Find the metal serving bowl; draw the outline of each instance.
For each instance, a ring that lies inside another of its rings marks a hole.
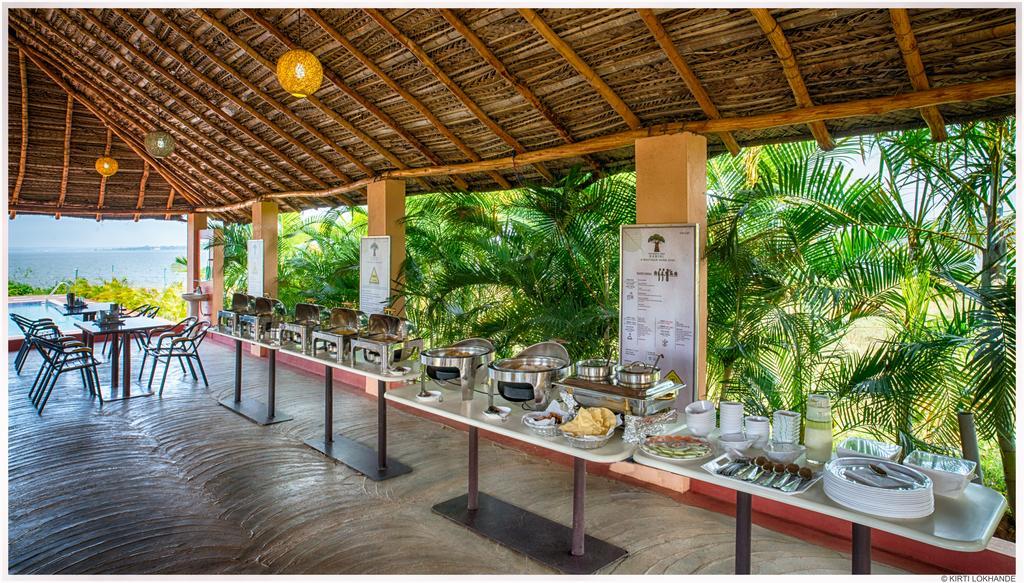
[[[634,362],[629,364],[616,367],[615,371],[617,383],[622,386],[630,388],[649,388],[661,380],[661,372],[659,368],[655,366],[640,362]]]
[[[605,359],[585,359],[577,362],[575,366],[575,373],[576,377],[586,381],[599,382],[605,382],[612,376],[614,365],[613,361]]]

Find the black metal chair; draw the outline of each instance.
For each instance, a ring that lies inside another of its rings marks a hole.
[[[146,331],[131,332],[131,338],[139,349],[144,349],[145,342],[148,340],[148,335]],[[156,318],[161,308],[159,306],[149,305],[138,314],[140,316]]]
[[[180,336],[186,330],[192,326],[197,322],[197,317],[189,316],[177,323],[138,333],[142,336],[141,350],[143,351],[143,360],[140,366],[138,379],[141,383],[144,368],[147,360],[160,345],[161,340],[166,337]],[[185,370],[184,364],[179,360],[184,375]]]
[[[198,380],[192,362],[195,361],[203,378],[204,385],[208,387],[208,382],[199,352],[199,347],[206,336],[211,325],[208,321],[198,321],[178,335],[167,333],[158,337],[156,348],[151,351],[153,362],[149,379],[148,386],[151,389],[157,363],[161,360],[165,360],[165,367],[160,386],[159,392],[161,396],[165,385],[171,359],[175,358],[179,359],[179,363],[187,364],[194,380]]]
[[[43,318],[35,320],[30,319],[15,313],[11,313],[10,316],[22,333],[23,339],[15,358],[15,366],[17,374],[20,374],[27,358],[33,349],[37,349],[34,343],[35,339],[40,332],[47,331],[47,334],[51,334],[50,328],[55,326],[54,322],[49,318]]]
[[[99,362],[94,357],[93,350],[80,341],[72,337],[59,337],[55,338],[37,338],[37,346],[44,359],[30,392],[29,396],[39,415],[41,415],[61,375],[78,370],[80,372],[84,388],[88,388],[91,394],[98,397],[103,402],[98,371]]]

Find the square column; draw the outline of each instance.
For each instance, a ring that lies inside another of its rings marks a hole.
[[[273,202],[257,202],[252,204],[252,240],[263,240],[263,293],[272,297],[278,297],[278,263],[277,259],[278,233],[278,204]]]
[[[202,278],[202,268],[200,264],[201,254],[201,241],[200,234],[207,226],[207,215],[203,213],[192,213],[187,215],[186,270],[187,276],[185,293],[192,292],[199,285]],[[201,317],[200,310],[198,302],[188,302],[188,315],[199,318]]]
[[[699,256],[699,274],[697,367],[696,371],[698,396],[703,399],[706,394],[707,283],[707,266],[704,257],[707,233],[707,142],[704,136],[686,132],[677,134],[638,139],[635,143],[637,202],[637,224],[695,223],[700,226]]]
[[[390,270],[391,294],[396,292],[396,283],[401,273],[401,268],[406,256],[405,226],[403,221],[405,214],[405,199],[406,193],[405,182],[400,180],[380,180],[370,184],[367,189],[368,236],[390,236]],[[372,379],[367,378],[364,387],[367,393],[374,395],[385,388]],[[398,298],[394,304],[395,314],[404,316],[404,299]]]

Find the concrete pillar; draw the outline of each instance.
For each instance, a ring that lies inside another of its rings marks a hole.
[[[252,240],[263,240],[263,294],[277,298],[278,292],[278,259],[277,255],[278,237],[278,204],[273,202],[257,202],[252,204]]]
[[[707,286],[706,262],[703,258],[706,245],[707,227],[707,170],[707,142],[705,136],[684,133],[638,139],[635,143],[636,179],[637,189],[637,224],[680,223],[695,223],[700,225],[699,252],[701,256],[698,307],[697,393],[701,399],[706,395]]]
[[[368,236],[390,236],[390,278],[392,295],[396,290],[395,283],[401,272],[401,266],[405,259],[406,253],[405,228],[403,221],[405,214],[405,182],[400,180],[381,180],[369,184],[367,192]],[[377,395],[377,381],[366,378],[365,391],[373,395]],[[404,316],[404,300],[399,297],[392,306],[396,314]]]
[[[185,293],[194,291],[202,279],[201,250],[201,231],[207,228],[207,215],[203,213],[192,213],[187,216],[187,237],[186,248],[187,276]],[[188,302],[188,316],[201,317],[198,302]]]
[[[263,240],[263,294],[274,298],[278,297],[278,203],[261,201],[252,204],[252,240]],[[262,357],[267,354],[266,349],[255,345],[250,345],[251,354]],[[250,262],[259,258],[249,258]]]
[[[210,283],[210,288],[206,293],[210,294],[211,298],[208,303],[210,319],[215,322],[216,316],[219,311],[223,309],[225,289],[224,272],[224,249],[222,245],[217,245],[212,248],[212,279]],[[214,240],[220,239],[223,235],[223,229],[214,229]]]
[[[390,250],[390,276],[392,293],[395,293],[395,283],[399,276],[401,267],[406,255],[405,227],[403,221],[405,214],[405,182],[398,180],[382,180],[371,183],[368,188],[367,204],[368,208],[368,236],[381,236],[386,235],[391,237]],[[393,304],[397,314],[404,313],[404,302],[400,299]]]

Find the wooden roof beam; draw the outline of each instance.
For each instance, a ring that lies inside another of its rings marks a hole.
[[[73,59],[57,47],[55,43],[50,43],[34,31],[25,28],[24,24],[12,21],[13,25],[35,41],[45,46],[47,50],[58,53],[58,58],[46,57],[57,68],[67,71],[75,64],[79,80],[90,87],[96,95],[119,95],[125,99],[114,109],[118,111],[136,109],[141,112],[141,117],[155,117],[154,127],[160,125],[159,117],[148,111],[129,96],[120,91],[111,81],[98,74],[90,68],[81,66],[81,62]],[[207,156],[213,156],[200,145],[201,155],[197,156],[194,152],[190,152],[192,156],[202,160],[213,170],[236,185],[244,193],[255,194],[251,188],[237,180],[232,174],[221,171],[216,165],[210,164]],[[235,189],[229,189],[190,161],[185,160],[190,167],[218,186],[218,192],[228,192],[236,199],[244,197],[235,194]],[[188,151],[188,141],[181,140],[175,154],[183,157],[183,152]],[[102,208],[102,199],[106,182],[104,177],[101,181],[99,208]],[[116,71],[111,72],[131,88],[133,85]],[[98,81],[92,82],[81,75],[87,72]],[[64,63],[57,63],[58,59]],[[104,101],[109,108],[109,103]],[[97,221],[102,217],[97,216]],[[141,131],[147,131],[144,127]],[[109,145],[107,151],[109,156]]]
[[[18,53],[19,71],[21,112],[21,136],[19,152],[19,159],[18,168],[15,185],[10,200],[10,204],[17,204],[23,184],[24,180],[27,156],[29,115],[28,114],[28,84],[25,57],[23,51],[19,49]],[[9,217],[14,218],[17,213],[11,212]]]
[[[472,161],[480,161],[480,156],[467,145],[448,128],[418,99],[406,90],[376,64],[343,35],[329,24],[314,9],[302,9],[303,13],[309,17],[363,65],[372,72],[407,102],[411,105],[447,139]],[[499,174],[495,173],[488,174],[501,188],[509,188],[510,184]],[[458,177],[452,177],[457,187],[463,190],[468,190],[468,185]],[[440,158],[428,150],[428,157],[436,166],[444,163]]]
[[[599,75],[543,20],[535,10],[529,9],[518,9],[520,14],[541,36],[546,42],[568,62],[623,119],[629,128],[638,129],[642,125],[640,120],[629,107]]]
[[[782,65],[784,74],[791,88],[797,105],[802,108],[813,107],[813,103],[806,87],[790,45],[778,23],[766,8],[752,8],[751,12],[773,47]],[[824,150],[831,150],[835,146],[824,123],[820,122],[814,122],[809,125],[812,134],[818,143],[820,148]]]
[[[829,104],[756,115],[708,120],[666,123],[533,151],[521,156],[507,156],[483,161],[436,167],[391,171],[378,177],[322,191],[301,191],[263,195],[257,200],[274,200],[319,197],[341,193],[364,187],[372,181],[389,178],[405,179],[417,176],[439,176],[479,172],[494,169],[512,168],[517,164],[566,159],[628,147],[640,138],[674,134],[682,132],[711,133],[726,131],[750,131],[804,124],[819,121],[881,115],[934,105],[978,101],[1014,94],[1016,90],[1016,77],[1005,77],[980,82],[834,104]],[[256,201],[247,201],[221,207],[202,207],[195,210],[201,212],[222,212],[251,204]]]
[[[79,10],[81,14],[106,37],[114,40],[117,45],[145,63],[166,78],[180,90],[184,92],[207,108],[207,114],[210,110],[237,130],[241,132],[278,158],[278,162],[283,161],[312,182],[321,187],[326,187],[327,183],[262,137],[227,113],[219,106],[214,104],[189,85],[183,82],[165,68],[157,63],[142,51],[129,42],[115,34],[93,14],[87,10]],[[260,160],[272,168],[276,168],[276,164],[260,155]]]
[[[221,94],[300,151],[315,161],[342,181],[348,182],[352,179],[319,153],[265,116],[233,92],[221,86],[211,78],[199,70],[144,25],[122,9],[113,9],[113,12],[126,22],[138,30],[156,47],[183,66],[190,74]],[[247,80],[240,74],[221,60],[210,58],[229,74],[270,104],[315,136],[320,133],[310,126],[306,127],[291,117],[295,114]],[[202,52],[204,48],[188,36],[182,37]]]
[[[172,207],[174,201],[175,195],[175,191],[172,185],[169,190],[166,208],[168,212]],[[170,219],[171,215],[169,211],[168,213],[164,215],[164,219]]]
[[[227,168],[238,168],[239,163],[249,170],[261,176],[279,189],[284,190],[289,188],[279,179],[251,161],[249,157],[262,161],[270,167],[269,161],[250,149],[238,139],[223,131],[206,117],[208,113],[200,111],[171,91],[162,88],[155,77],[143,70],[133,68],[133,72],[147,81],[146,87],[154,87],[197,118],[202,120],[217,134],[239,147],[247,155],[239,155],[218,141],[211,138],[206,131],[196,126],[176,112],[174,108],[166,107],[163,101],[159,101],[144,91],[140,85],[128,79],[104,60],[93,55],[76,42],[69,45],[82,55],[90,62],[95,64],[118,80],[131,91],[140,96],[149,104],[160,112],[166,112],[180,124],[237,160],[238,164],[229,162],[225,157],[214,153],[184,133],[179,132],[183,138],[193,142],[208,156],[217,160]],[[76,59],[56,46],[60,40],[61,44],[68,43],[66,35],[62,34],[47,22],[37,18],[30,12],[26,12],[33,23],[43,28],[54,40],[47,39],[24,24],[13,19],[10,22],[52,50],[59,52],[65,60],[76,60],[81,62],[81,58]],[[90,31],[80,28],[78,30],[103,49],[114,51]],[[266,187],[250,178],[251,181],[261,189]],[[242,176],[248,177],[248,172],[238,172]]]
[[[929,89],[930,86],[911,25],[908,10],[900,8],[891,8],[889,11],[897,42],[909,75],[911,83],[914,89],[919,91]],[[920,114],[928,126],[933,140],[937,142],[945,141],[947,137],[944,120],[937,107],[928,107],[920,109]]]
[[[108,209],[103,213],[110,216],[133,217],[137,214],[141,216],[167,216],[185,214],[195,211],[191,208],[178,207],[174,208],[169,207],[165,209],[150,209],[141,211],[130,209]],[[58,213],[58,206],[51,204],[28,202],[19,202],[10,206],[14,211],[29,214],[54,214]],[[96,213],[96,208],[91,206],[73,205],[65,205],[59,209],[66,215],[87,217]]]
[[[479,55],[527,101],[559,134],[565,143],[574,143],[574,138],[553,112],[540,99],[531,89],[508,69],[505,65],[490,49],[483,40],[450,9],[438,9],[441,15],[476,51]],[[600,167],[592,158],[588,157],[583,160],[596,172],[602,172]]]
[[[62,171],[57,208],[60,209],[64,204],[66,195],[70,160],[70,149],[74,103],[74,97],[68,92],[67,99],[63,145],[63,156]],[[58,211],[55,216],[58,220],[62,217],[58,209]]]
[[[458,84],[454,82],[420,46],[403,33],[377,9],[364,9],[365,13],[415,56],[471,113],[493,133],[518,153],[525,153],[526,149],[514,137],[509,134],[484,112],[465,92]],[[554,181],[553,175],[541,165],[533,166],[549,183]]]
[[[326,105],[314,95],[309,95],[306,99],[332,121],[344,128],[387,160],[398,168],[409,168],[405,163],[367,134]],[[263,56],[247,42],[210,14],[200,9],[193,10],[206,22],[215,28],[270,72],[276,75],[276,64]],[[253,11],[243,10],[246,15],[255,22],[276,37],[290,49],[302,47],[292,41],[274,26]],[[322,64],[325,75],[336,85],[343,82],[326,65]],[[422,185],[429,190],[434,189],[430,183],[421,179]],[[415,141],[416,146],[426,149],[419,142]],[[374,174],[373,170],[367,167],[370,172],[364,172],[369,175]]]
[[[143,208],[145,196],[145,190],[149,175],[150,168],[148,163],[144,163],[144,169],[140,180],[139,193],[136,208],[137,211],[141,211]],[[136,222],[140,219],[141,213],[137,212],[132,219]]]
[[[651,32],[658,44],[708,118],[713,119],[720,119],[722,116],[702,85],[699,79],[680,54],[673,41],[652,10],[648,9],[637,9],[638,14]],[[730,132],[723,132],[718,135],[730,153],[734,156],[738,155],[740,151],[740,146]]]
[[[201,204],[202,198],[187,185],[179,180],[173,173],[157,162],[148,154],[142,144],[137,142],[126,132],[118,126],[101,110],[86,99],[61,78],[59,74],[49,69],[40,55],[13,37],[8,37],[10,42],[23,49],[31,61],[45,74],[67,93],[72,96],[98,118],[141,158],[152,163],[154,167],[168,183],[177,187],[192,205]]]

